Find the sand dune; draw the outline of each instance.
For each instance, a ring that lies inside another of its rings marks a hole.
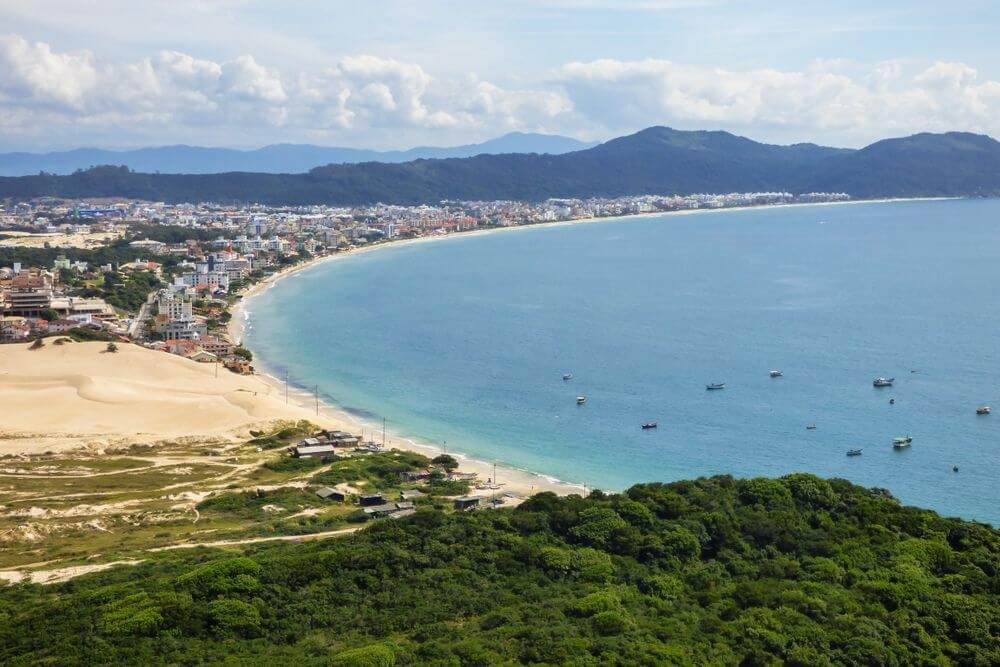
[[[254,424],[286,418],[317,418],[296,405],[285,405],[283,396],[259,378],[239,376],[220,368],[217,378],[215,367],[132,345],[120,345],[117,353],[106,353],[104,343],[67,343],[58,347],[50,342],[39,350],[29,350],[27,345],[0,345],[0,453],[28,452],[53,449],[54,440],[70,447],[91,443],[156,440],[191,435],[222,437],[238,436]]]

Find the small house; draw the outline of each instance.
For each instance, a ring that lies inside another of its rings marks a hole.
[[[380,491],[379,493],[361,495],[359,498],[359,502],[362,507],[370,507],[382,505],[386,502]]]
[[[426,469],[418,469],[416,470],[412,470],[404,471],[400,473],[402,479],[406,482],[415,482],[427,479],[430,475],[430,471]]]
[[[291,452],[294,457],[300,458],[319,457],[334,455],[334,448],[329,444],[307,445],[299,444],[291,448]]]
[[[322,487],[316,491],[316,495],[323,499],[339,502],[344,502],[346,499],[346,494],[330,487]]]
[[[415,489],[409,490],[404,490],[400,492],[400,499],[404,501],[412,501],[425,496],[425,495],[422,491]]]
[[[480,497],[467,496],[454,499],[454,508],[457,510],[462,511],[478,507],[481,500]]]

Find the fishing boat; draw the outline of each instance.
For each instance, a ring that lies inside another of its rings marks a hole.
[[[987,415],[991,413],[991,408],[988,406],[982,406],[978,408],[977,407],[976,414],[979,415]]]
[[[873,387],[885,387],[892,386],[895,380],[894,378],[888,378],[879,376],[881,377],[876,377],[873,381]]]
[[[585,404],[587,400],[586,396],[578,396],[576,400],[577,405],[581,405]]]
[[[910,446],[912,442],[912,437],[908,436],[904,436],[900,437],[893,438],[892,444],[894,448],[904,448]]]
[[[807,430],[814,430],[817,428],[816,424],[808,424],[806,427]]]
[[[847,451],[847,456],[857,456],[862,455],[863,450],[859,448],[860,449],[851,449]]]
[[[721,383],[712,383],[706,385],[706,390],[720,390],[725,388],[725,382]]]
[[[768,375],[772,378],[782,377],[784,373],[780,370],[771,370]]]
[[[563,374],[562,378],[564,381],[568,381],[572,379],[573,375],[570,373],[565,373],[567,374]]]
[[[642,424],[641,427],[643,430],[656,429],[658,426],[658,422],[653,421],[655,422],[650,422]]]

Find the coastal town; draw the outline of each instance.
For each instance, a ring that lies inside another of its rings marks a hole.
[[[204,363],[217,363],[236,373],[252,374],[252,356],[228,328],[234,305],[247,287],[279,272],[314,259],[396,241],[516,226],[679,211],[847,201],[846,193],[791,194],[783,192],[746,193],[549,200],[541,202],[493,201],[442,202],[436,206],[286,207],[205,203],[173,204],[125,200],[69,201],[49,198],[5,203],[0,208],[0,342],[27,342],[49,336],[67,336],[82,340],[128,341]]]

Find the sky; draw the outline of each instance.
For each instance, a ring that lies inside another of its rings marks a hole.
[[[981,0],[867,0],[514,0],[494,1],[308,0],[0,0],[0,151],[46,151],[88,146],[118,148],[178,144],[250,148],[275,143],[303,143],[385,149],[470,143],[513,131],[561,134],[587,140],[605,140],[657,124],[686,129],[723,129],[769,143],[811,142],[849,147],[916,132],[961,130],[1000,135],[1000,2]]]

